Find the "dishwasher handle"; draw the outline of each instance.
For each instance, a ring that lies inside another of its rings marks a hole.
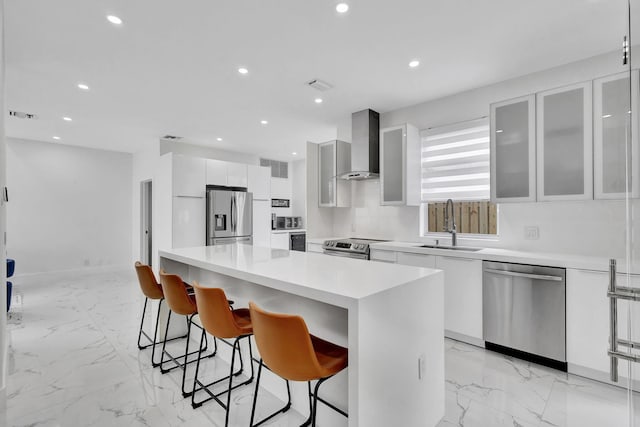
[[[563,281],[563,278],[560,276],[547,275],[543,275],[527,273],[516,272],[489,268],[485,268],[484,271],[489,273],[508,276],[517,277],[528,278],[537,280],[552,281]]]

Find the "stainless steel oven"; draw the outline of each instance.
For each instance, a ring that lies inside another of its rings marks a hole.
[[[366,239],[358,238],[347,238],[349,239],[331,240],[325,241],[323,244],[323,253],[327,255],[334,256],[368,260],[370,259],[370,243],[382,242],[383,240]]]

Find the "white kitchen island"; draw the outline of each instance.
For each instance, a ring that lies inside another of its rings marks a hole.
[[[349,421],[319,403],[318,425],[370,427],[404,426],[409,427],[435,426],[444,415],[444,304],[443,273],[438,270],[373,262],[315,254],[235,244],[159,251],[161,267],[168,272],[181,275],[185,281],[198,280],[202,285],[224,288],[230,299],[235,299],[235,307],[246,307],[249,300],[270,311],[298,314],[305,318],[311,333],[349,348],[349,368],[328,381],[320,389],[321,395],[349,412]],[[294,388],[294,408],[307,415],[306,387]],[[265,387],[277,395],[283,384],[273,381],[265,381]]]

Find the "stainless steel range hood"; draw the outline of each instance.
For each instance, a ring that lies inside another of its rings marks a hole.
[[[349,180],[356,180],[375,179],[379,178],[379,113],[369,109],[367,109],[352,114],[352,131],[351,154],[351,171],[350,171],[339,176],[340,179]]]

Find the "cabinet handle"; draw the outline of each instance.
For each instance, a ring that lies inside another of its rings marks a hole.
[[[435,255],[430,255],[433,256],[437,256],[441,258],[452,260],[461,261],[466,261],[471,262],[476,261],[476,259],[464,258],[451,256]]]
[[[542,275],[526,273],[515,272],[488,268],[485,268],[484,271],[494,274],[509,276],[527,278],[538,280],[551,281],[563,281],[562,277],[558,276],[548,275]]]

